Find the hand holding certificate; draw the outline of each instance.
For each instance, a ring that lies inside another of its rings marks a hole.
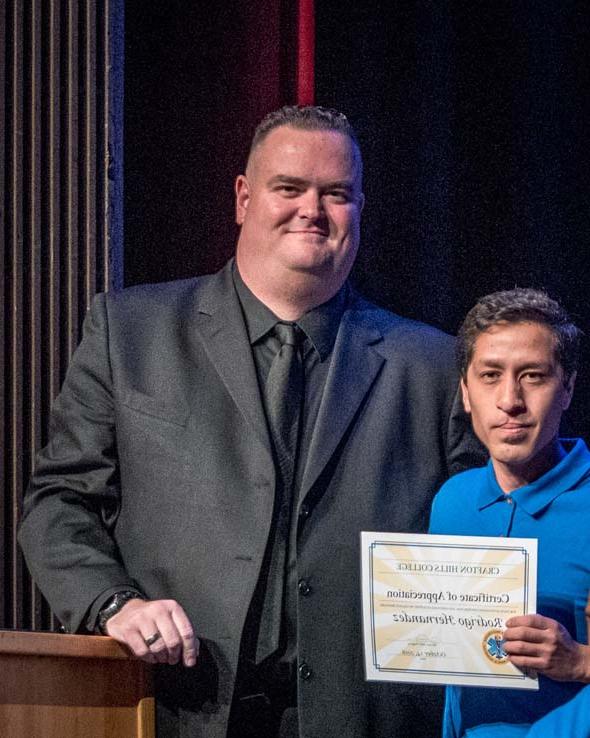
[[[368,680],[380,680],[538,689],[538,682],[512,665],[503,649],[502,634],[507,618],[534,612],[536,607],[536,540],[528,539],[376,533],[362,532],[361,537],[364,637],[366,674]]]

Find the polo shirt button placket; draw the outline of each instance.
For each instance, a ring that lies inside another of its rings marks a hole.
[[[514,500],[510,494],[506,494],[506,495],[503,501],[511,508],[509,513],[507,509],[506,512],[508,515],[508,520],[503,524],[506,525],[505,532],[500,533],[500,537],[508,537],[512,528],[516,511],[517,506]],[[501,516],[504,518],[504,515]]]

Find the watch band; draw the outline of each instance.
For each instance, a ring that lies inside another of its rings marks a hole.
[[[133,599],[138,599],[145,600],[146,598],[138,592],[129,590],[124,590],[114,594],[111,598],[109,598],[98,614],[96,628],[104,635],[108,635],[106,631],[106,624],[108,620],[120,611],[127,602]]]

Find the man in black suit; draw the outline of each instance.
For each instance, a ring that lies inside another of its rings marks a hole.
[[[316,107],[288,107],[267,116],[256,131],[245,173],[236,180],[236,219],[241,228],[235,259],[216,275],[168,284],[147,286],[98,296],[87,318],[84,336],[54,407],[52,439],[40,455],[26,500],[20,540],[33,574],[60,620],[73,632],[103,632],[128,645],[137,656],[156,664],[159,736],[259,736],[426,737],[438,734],[438,693],[408,685],[371,684],[364,682],[360,627],[359,534],[361,530],[425,531],[432,494],[449,474],[473,463],[474,447],[458,403],[451,339],[432,328],[394,316],[357,297],[346,281],[357,252],[363,200],[361,155],[355,135],[343,114]]]

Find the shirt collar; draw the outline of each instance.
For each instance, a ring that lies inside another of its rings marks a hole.
[[[278,320],[277,316],[263,303],[259,300],[245,284],[234,261],[232,272],[234,286],[240,302],[244,316],[248,335],[251,346],[259,340],[271,330]]]
[[[318,353],[322,361],[330,354],[334,344],[342,315],[347,304],[349,291],[346,283],[330,300],[316,307],[302,315],[296,323],[304,332]],[[280,319],[262,302],[246,286],[234,262],[233,273],[234,285],[243,311],[250,343],[253,345],[267,334]]]
[[[590,475],[590,453],[583,439],[559,439],[567,452],[565,457],[556,465],[537,480],[513,491],[511,496],[518,506],[522,507],[529,515],[533,516],[538,514],[549,505],[560,495],[576,488],[583,479]],[[506,500],[506,495],[497,483],[491,460],[487,464],[487,482],[480,491],[478,505],[480,510],[491,505],[496,502]]]

